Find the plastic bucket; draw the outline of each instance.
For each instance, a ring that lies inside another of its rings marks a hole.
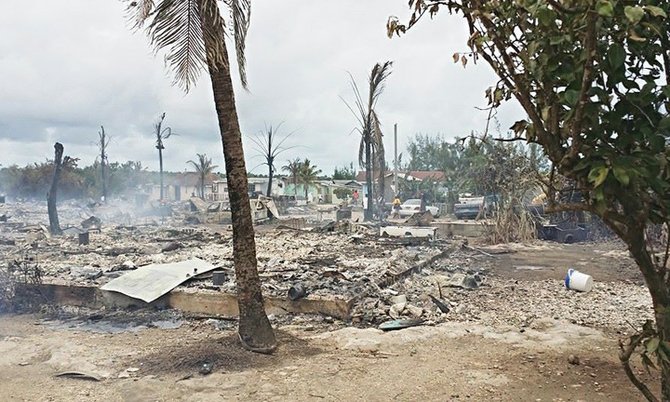
[[[589,292],[592,288],[593,284],[593,280],[591,276],[580,272],[574,269],[569,269],[567,274],[565,278],[565,285],[567,289],[569,289],[584,292]]]

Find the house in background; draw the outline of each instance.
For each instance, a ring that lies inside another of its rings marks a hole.
[[[397,173],[398,181],[398,189],[393,187],[393,172],[387,171],[384,176],[384,199],[388,201],[392,200],[395,195],[403,191],[407,192],[410,189],[418,187],[419,184],[430,181],[439,186],[445,182],[446,176],[444,172],[440,171],[406,171]],[[365,171],[360,171],[356,177],[356,181],[360,182],[363,187],[359,192],[363,198],[367,193],[366,176]],[[373,188],[379,176],[379,172],[373,176]],[[404,198],[410,198],[414,196],[407,196]]]
[[[228,202],[229,198],[227,181],[225,178],[216,180],[212,183],[210,192],[207,196],[206,199],[213,201],[219,201]],[[248,194],[252,197],[258,194],[266,194],[269,181],[267,177],[248,177]],[[271,194],[274,196],[284,195],[284,183],[280,177],[273,177],[272,189]]]
[[[200,191],[199,189],[200,183],[200,175],[195,172],[180,172],[178,173],[164,173],[164,200],[169,201],[181,201],[190,199],[193,196],[198,196]],[[205,181],[205,199],[209,199],[212,191],[212,184],[218,175],[210,174]],[[149,193],[149,201],[160,200],[160,184],[152,184]]]

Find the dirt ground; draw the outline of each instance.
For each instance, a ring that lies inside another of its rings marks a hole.
[[[436,327],[418,327],[396,332],[382,333],[378,330],[349,328],[318,334],[287,326],[279,330],[280,349],[274,356],[256,355],[241,349],[232,330],[219,331],[201,321],[191,321],[177,329],[150,329],[112,334],[56,329],[44,324],[34,315],[0,317],[0,392],[6,401],[170,401],[271,400],[356,401],[420,400],[451,401],[635,401],[641,399],[625,377],[616,359],[615,341],[594,330],[565,323],[547,322],[543,328],[524,332],[496,330],[475,325],[446,324]],[[101,382],[54,377],[58,372],[75,370],[100,376]],[[198,373],[204,363],[212,363],[213,369],[209,376]],[[567,357],[572,354],[579,356],[580,365],[569,364]]]
[[[373,328],[364,329],[348,327],[346,323],[306,317],[289,321],[275,320],[280,344],[277,353],[269,357],[244,351],[237,341],[233,322],[192,319],[183,320],[177,329],[133,328],[116,331],[102,330],[50,320],[40,315],[0,315],[0,393],[2,400],[19,401],[254,401],[277,400],[322,401],[416,401],[643,401],[622,371],[617,356],[617,335],[606,328],[588,328],[552,316],[538,317],[527,329],[516,326],[490,326],[475,322],[449,322],[385,333]],[[591,274],[598,283],[621,282],[640,284],[640,276],[619,243],[559,245],[540,242],[529,246],[477,247],[496,261],[490,275],[524,281],[561,280],[569,266]],[[93,375],[100,381],[55,377],[58,373],[72,370]],[[579,357],[579,364],[570,364],[570,354]],[[202,367],[211,367],[211,374],[201,374]],[[641,376],[654,384],[653,378]]]

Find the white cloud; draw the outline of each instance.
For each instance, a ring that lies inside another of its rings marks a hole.
[[[299,146],[283,154],[277,165],[295,157],[308,157],[327,173],[357,159],[359,136],[351,133],[356,121],[339,97],[352,101],[348,71],[362,87],[375,61],[394,60],[394,69],[377,107],[386,133],[388,155],[392,154],[392,123],[398,123],[400,152],[404,151],[408,139],[417,133],[443,133],[447,138],[484,130],[485,114],[474,109],[485,104],[482,92],[495,80],[487,65],[470,63],[465,69],[452,63],[451,54],[464,49],[467,32],[463,20],[443,14],[432,21],[424,21],[402,38],[387,39],[384,25],[389,14],[407,18],[406,0],[310,0],[254,0],[247,50],[250,93],[238,89],[237,97],[242,130],[254,134],[267,125],[284,121],[283,132],[297,131],[286,144]],[[39,8],[0,6],[0,54],[0,136],[1,164],[24,164],[52,157],[54,140],[62,141],[67,153],[91,164],[98,153],[94,144],[101,123],[113,138],[109,151],[111,161],[141,160],[146,167],[157,169],[158,163],[152,136],[152,126],[159,113],[167,112],[166,124],[180,134],[165,141],[165,165],[168,170],[183,171],[188,160],[203,152],[214,158],[216,164],[224,166],[210,86],[205,76],[191,93],[185,94],[173,86],[161,56],[154,56],[143,33],[130,31],[124,18],[123,3],[98,0],[70,0],[66,2],[41,2]],[[521,114],[518,107],[508,105],[499,114],[503,131]],[[249,169],[259,164],[249,141],[245,141]],[[265,172],[264,166],[254,172]]]

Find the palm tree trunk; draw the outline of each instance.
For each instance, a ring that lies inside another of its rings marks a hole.
[[[367,202],[367,206],[364,212],[364,220],[368,221],[372,220],[373,216],[372,209],[372,168],[371,153],[370,134],[370,130],[366,129],[365,138],[365,146],[366,180],[366,184],[367,188],[366,192]]]
[[[239,337],[245,347],[253,351],[270,354],[276,347],[275,335],[265,312],[260,280],[257,269],[256,248],[250,203],[247,191],[248,183],[240,130],[228,60],[224,42],[224,63],[216,64],[208,57],[208,65],[222,142],[232,217],[233,239],[233,253],[238,297],[239,317]],[[203,20],[209,17],[208,13],[200,13]],[[205,46],[211,48],[207,41],[207,36]],[[210,25],[208,21],[202,25]]]
[[[107,194],[106,173],[104,155],[104,151],[102,155],[104,157],[101,161],[101,167],[102,187],[102,192],[103,202],[107,202]]]
[[[159,167],[160,187],[160,200],[162,201],[164,198],[164,194],[163,173],[163,163],[162,152],[162,148],[158,147],[159,155]]]
[[[56,142],[54,146],[55,150],[54,168],[54,172],[50,189],[47,195],[48,217],[49,217],[50,231],[52,235],[58,235],[63,234],[59,224],[59,220],[57,210],[57,194],[58,182],[60,177],[64,148],[62,144]]]
[[[266,194],[267,197],[271,197],[272,193],[273,172],[272,163],[271,161],[269,168],[268,182]]]
[[[201,199],[205,200],[205,174],[203,171],[201,174],[200,191],[200,195]]]
[[[297,192],[298,194],[297,186],[298,184],[297,175],[294,174],[293,176],[294,192],[294,196],[297,201]]]

